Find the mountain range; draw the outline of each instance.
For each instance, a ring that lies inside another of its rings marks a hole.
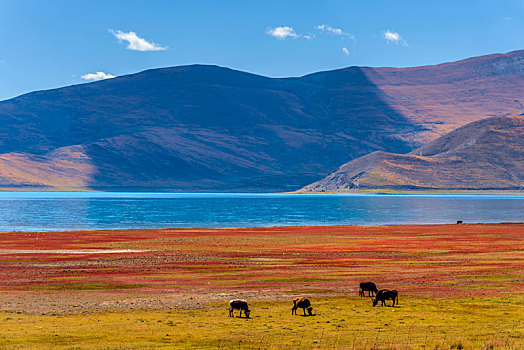
[[[238,191],[251,192],[294,191],[333,173],[343,164],[368,154],[403,154],[408,153],[468,123],[494,116],[521,114],[524,110],[524,50],[431,66],[404,68],[351,67],[292,78],[270,78],[216,66],[196,65],[155,69],[96,82],[30,93],[0,102],[0,187],[65,189],[205,191]]]

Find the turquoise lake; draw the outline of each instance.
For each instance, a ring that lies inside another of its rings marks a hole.
[[[0,231],[29,231],[140,228],[161,228],[178,227],[205,228],[298,225],[343,225],[412,224],[437,224],[454,223],[458,220],[472,223],[524,222],[524,196],[514,195],[323,195],[279,194],[169,193],[62,192],[0,192]]]

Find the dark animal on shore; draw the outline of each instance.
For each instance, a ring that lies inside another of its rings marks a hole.
[[[294,305],[292,309],[292,315],[295,314],[295,316],[298,308],[302,308],[304,313],[304,316],[306,316],[306,308],[309,316],[312,316],[312,309],[311,304],[308,298],[302,297],[298,297],[293,299],[293,303]]]
[[[365,296],[364,292],[367,291],[368,291],[368,296],[373,296],[376,292],[377,294],[378,290],[376,286],[373,282],[361,282],[359,286],[359,296],[363,297]]]
[[[385,303],[386,300],[392,300],[393,302],[393,307],[395,306],[395,302],[398,306],[398,292],[395,290],[391,290],[383,289],[379,291],[378,291],[374,299],[373,300],[373,308],[380,300],[382,306],[386,305],[387,306]]]
[[[240,310],[239,318],[240,317],[242,317],[242,312],[243,310],[246,317],[247,318],[249,318],[250,312],[248,305],[246,300],[240,299],[234,299],[230,301],[229,306],[230,304],[229,313],[229,317],[233,317],[233,311],[236,310]]]

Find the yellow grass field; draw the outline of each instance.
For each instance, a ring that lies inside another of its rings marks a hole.
[[[170,310],[128,310],[89,312],[71,315],[34,315],[23,313],[4,312],[0,314],[1,337],[0,342],[2,348],[21,349],[25,348],[102,349],[165,347],[182,349],[193,348],[203,348],[290,349],[294,348],[345,349],[394,349],[417,348],[442,349],[521,349],[524,343],[524,297],[459,298],[436,299],[410,296],[402,298],[399,307],[372,307],[369,299],[354,297],[319,297],[312,299],[316,316],[306,317],[301,315],[291,316],[290,302],[261,300],[253,300],[250,307],[253,311],[250,319],[227,317],[226,303],[211,303],[197,308]]]

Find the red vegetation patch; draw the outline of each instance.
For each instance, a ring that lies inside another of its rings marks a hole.
[[[121,293],[185,293],[254,292],[262,294],[292,294],[302,291],[321,294],[357,294],[358,282],[373,281],[381,288],[395,288],[402,294],[441,296],[471,296],[504,294],[524,287],[522,237],[524,233],[524,224],[484,225],[339,226],[217,229],[190,229],[125,230],[24,233],[0,233],[0,267],[3,277],[0,283],[0,291],[15,291],[48,290],[57,293],[74,290],[117,290]],[[120,252],[111,254],[67,254],[64,250],[85,250],[106,249]],[[138,252],[121,252],[126,249],[138,250]],[[19,253],[15,250],[34,251],[27,253]]]

